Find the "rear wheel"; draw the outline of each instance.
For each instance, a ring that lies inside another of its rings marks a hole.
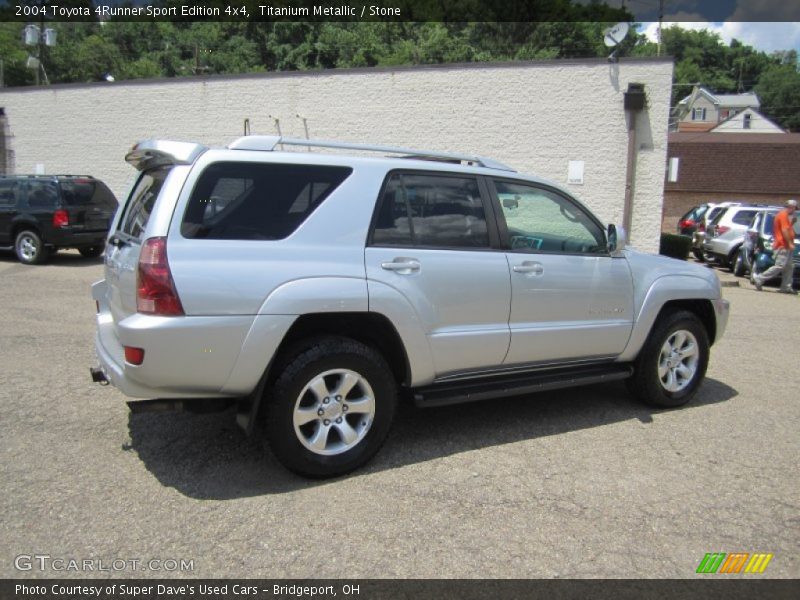
[[[287,361],[272,389],[271,397],[267,399],[267,433],[270,446],[277,459],[288,469],[304,476],[322,478],[339,476],[362,466],[376,454],[386,439],[395,413],[397,393],[392,373],[382,356],[370,347],[349,338],[325,337],[308,342]]]
[[[725,265],[733,274],[735,267],[735,263],[739,256],[740,251],[740,247],[738,247],[731,251],[731,252],[725,259]]]
[[[100,244],[94,246],[82,247],[78,249],[80,253],[83,257],[90,258],[94,258],[98,257],[102,254],[104,250],[104,244]]]
[[[15,242],[15,251],[19,261],[25,264],[40,264],[46,261],[49,256],[49,252],[38,233],[33,230],[23,230],[17,236]]]
[[[686,404],[695,394],[705,376],[709,357],[709,345],[707,332],[695,314],[687,311],[674,311],[660,316],[634,364],[635,369],[633,377],[628,380],[629,389],[640,400],[651,405],[661,407],[676,407]]]

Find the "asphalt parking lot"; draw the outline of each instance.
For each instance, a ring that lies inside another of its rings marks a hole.
[[[707,380],[695,402],[678,410],[654,410],[634,403],[621,383],[438,409],[403,408],[385,448],[367,468],[341,480],[309,482],[284,471],[258,441],[244,439],[229,413],[196,416],[182,413],[130,415],[121,392],[92,384],[94,309],[88,285],[102,276],[102,260],[85,260],[74,252],[61,252],[45,267],[20,266],[11,253],[0,254],[0,428],[2,487],[0,498],[0,577],[93,577],[101,573],[56,571],[19,561],[19,555],[97,561],[162,561],[148,571],[121,569],[101,576],[143,577],[332,578],[692,578],[706,552],[774,553],[763,577],[800,578],[800,399],[799,386],[800,299],[769,290],[758,293],[746,282],[723,290],[733,307],[727,334],[713,349]],[[192,568],[169,570],[170,561],[191,561]]]

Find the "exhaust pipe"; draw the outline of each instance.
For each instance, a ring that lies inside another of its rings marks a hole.
[[[91,377],[93,382],[98,383],[104,386],[109,385],[109,381],[106,375],[102,369],[98,367],[93,367],[95,368],[90,368]]]

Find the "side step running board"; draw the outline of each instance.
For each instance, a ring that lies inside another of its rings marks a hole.
[[[625,379],[633,375],[633,366],[625,364],[611,364],[566,368],[487,379],[441,383],[412,390],[415,404],[420,407],[430,407],[477,401],[487,399],[520,395],[538,392]]]

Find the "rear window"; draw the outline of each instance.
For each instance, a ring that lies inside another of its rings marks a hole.
[[[708,209],[708,205],[701,205],[691,209],[687,213],[682,216],[680,220],[685,220],[690,219],[694,221],[699,220]]]
[[[275,240],[282,239],[293,233],[308,217],[352,172],[352,168],[328,166],[221,162],[209,166],[198,179],[188,204],[181,227],[181,233],[185,238],[198,239]]]
[[[751,210],[740,210],[732,217],[732,222],[741,225],[745,225],[749,226],[752,222],[755,216],[757,211]]]
[[[130,196],[117,230],[140,240],[150,218],[154,204],[168,173],[170,169],[159,169],[144,173],[140,178]]]
[[[113,211],[117,206],[117,201],[110,189],[102,182],[97,180],[84,178],[82,179],[64,179],[60,180],[63,201],[66,205],[75,207],[88,205]]]

